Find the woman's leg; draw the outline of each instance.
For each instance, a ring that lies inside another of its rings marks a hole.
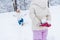
[[[44,30],[42,32],[42,40],[47,40],[48,29]]]
[[[42,40],[42,31],[40,30],[33,30],[33,40]]]

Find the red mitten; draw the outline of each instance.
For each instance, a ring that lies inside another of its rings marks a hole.
[[[48,24],[46,21],[46,23],[42,23],[40,26],[45,27],[50,27],[51,25],[52,24]]]

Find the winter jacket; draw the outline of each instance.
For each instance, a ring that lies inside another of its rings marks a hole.
[[[46,15],[49,15],[48,20],[51,20],[50,11],[49,13],[48,4],[48,0],[32,0],[30,6],[29,10],[30,8],[30,16],[32,20],[32,26],[33,30],[38,30],[47,29],[47,27],[42,27],[38,25],[42,22],[39,20],[45,18],[46,20]]]

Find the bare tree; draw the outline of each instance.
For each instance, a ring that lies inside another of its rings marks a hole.
[[[17,9],[17,0],[12,0],[13,2],[13,6],[15,12]]]
[[[49,7],[50,6],[49,1],[49,0],[48,0],[47,4],[48,2],[47,6]]]

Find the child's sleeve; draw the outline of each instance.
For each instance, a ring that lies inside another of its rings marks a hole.
[[[41,21],[36,17],[36,16],[34,12],[34,8],[35,10],[34,5],[31,5],[29,9],[30,9],[30,16],[33,21],[34,23],[34,21],[38,23]]]

